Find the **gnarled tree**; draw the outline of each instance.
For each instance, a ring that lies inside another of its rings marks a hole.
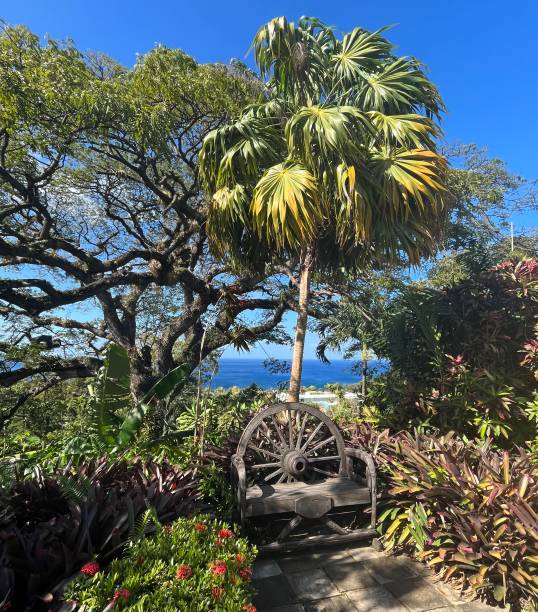
[[[276,333],[283,314],[290,306],[288,287],[267,280],[272,272],[269,266],[256,273],[233,270],[211,258],[206,245],[207,204],[198,186],[198,154],[203,138],[246,105],[261,98],[260,84],[240,65],[201,65],[179,50],[158,47],[138,59],[133,69],[126,69],[104,56],[82,54],[72,45],[50,41],[44,46],[27,29],[6,27],[0,35],[0,263],[3,273],[0,283],[0,311],[3,335],[0,386],[7,387],[30,379],[26,393],[35,394],[66,378],[93,375],[105,345],[111,340],[128,350],[133,377],[132,395],[138,396],[151,382],[181,362],[192,371],[208,354],[230,343],[243,346]],[[12,406],[4,406],[3,421],[9,420],[24,399],[22,394]]]

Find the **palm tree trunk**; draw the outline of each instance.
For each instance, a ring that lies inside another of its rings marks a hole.
[[[303,362],[304,346],[307,328],[308,314],[308,307],[310,292],[310,283],[314,260],[314,253],[312,248],[307,248],[303,253],[301,260],[299,294],[299,304],[291,371],[288,401],[293,402],[298,402],[300,394]]]
[[[362,394],[363,398],[367,397],[366,396],[367,390],[368,364],[368,358],[369,352],[367,343],[362,343],[362,353],[361,357],[362,365],[362,382],[361,380]]]

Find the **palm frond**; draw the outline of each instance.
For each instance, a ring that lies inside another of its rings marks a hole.
[[[306,167],[313,167],[334,162],[334,153],[340,158],[352,158],[357,155],[361,144],[365,146],[373,132],[369,117],[352,106],[343,106],[337,107],[317,105],[302,108],[288,121],[285,132],[290,153],[295,158],[299,158]]]
[[[437,115],[444,108],[436,88],[425,75],[417,61],[411,58],[401,57],[385,63],[380,70],[369,73],[363,71],[364,83],[360,88],[351,90],[349,94],[350,102],[365,110],[375,110],[389,114],[419,113],[424,110],[428,116]]]
[[[323,216],[320,204],[316,180],[312,174],[302,165],[294,162],[285,162],[272,167],[261,177],[255,189],[251,207],[251,212],[258,235],[265,240],[279,249],[289,248],[294,250],[311,242],[315,235],[317,227]]]
[[[380,34],[388,29],[388,27],[381,28],[373,33],[358,27],[343,37],[340,50],[332,56],[331,60],[335,73],[335,79],[350,84],[358,79],[364,78],[363,71],[375,68],[388,57],[393,46]]]
[[[389,115],[376,111],[371,111],[368,114],[374,127],[379,135],[383,137],[384,143],[389,145],[412,146],[418,149],[435,149],[434,139],[440,136],[441,132],[439,128],[430,118],[417,114],[395,115]]]

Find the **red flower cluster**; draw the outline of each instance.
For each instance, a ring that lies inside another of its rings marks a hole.
[[[81,567],[80,572],[86,575],[87,576],[91,577],[98,573],[101,569],[99,563],[95,562],[88,562]]]
[[[250,567],[239,568],[239,574],[243,580],[248,581],[251,579],[252,575],[252,571]]]
[[[112,605],[116,604],[121,598],[125,603],[127,601],[130,595],[130,592],[125,588],[121,588],[116,590],[111,601]]]
[[[218,533],[219,540],[231,538],[233,537],[233,533],[230,529],[224,528],[222,528]]]
[[[197,532],[201,533],[207,530],[207,527],[205,523],[201,522],[197,523],[196,523],[194,527]]]
[[[246,612],[257,612],[257,608],[253,605],[248,603],[243,605],[242,610]]]
[[[192,576],[193,572],[192,568],[188,565],[183,564],[178,567],[176,573],[176,579],[179,580],[184,580]]]
[[[223,575],[225,574],[227,569],[226,564],[226,563],[221,561],[217,561],[217,562],[213,564],[211,570],[214,575]]]
[[[221,587],[213,587],[211,592],[212,594],[213,599],[218,600],[221,598],[224,593],[224,589]]]
[[[235,558],[236,558],[237,563],[240,565],[244,563],[246,559],[245,555],[241,553],[237,553]]]

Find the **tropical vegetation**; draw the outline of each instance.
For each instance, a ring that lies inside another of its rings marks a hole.
[[[358,374],[354,401],[333,385],[339,403],[329,411],[351,445],[370,449],[379,470],[380,535],[388,552],[413,555],[465,593],[514,610],[538,605],[538,385],[538,245],[536,233],[516,222],[535,210],[536,187],[476,146],[444,144],[439,125],[445,107],[418,59],[396,56],[384,29],[372,33],[359,27],[341,36],[312,16],[293,23],[280,16],[261,27],[252,44],[258,74],[236,59],[229,64],[200,64],[184,52],[158,45],[128,69],[105,55],[80,52],[72,42],[42,41],[23,26],[3,26],[0,38],[0,609],[49,610],[60,604],[75,610],[146,609],[253,610],[250,580],[256,538],[237,529],[229,465],[240,436],[253,414],[277,399],[274,390],[211,388],[224,347],[245,351],[261,340],[294,346],[289,398],[298,399],[306,326],[319,334],[318,356],[324,361],[334,348],[353,360]],[[290,312],[298,315],[294,343],[283,322]],[[268,367],[285,372],[285,364],[269,358]]]

